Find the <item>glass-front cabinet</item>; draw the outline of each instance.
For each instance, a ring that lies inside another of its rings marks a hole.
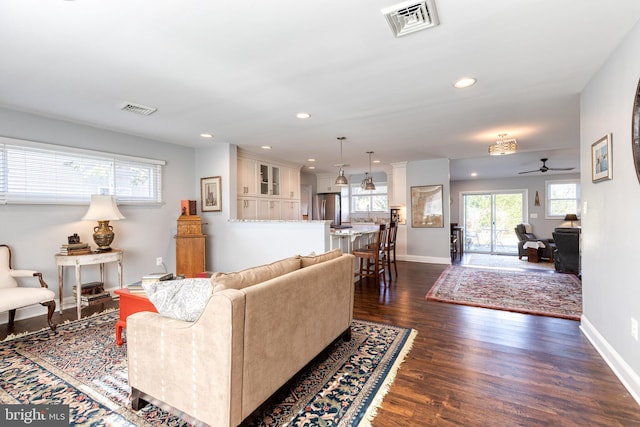
[[[260,164],[259,168],[260,170],[260,195],[267,196],[280,196],[280,167],[266,164]]]

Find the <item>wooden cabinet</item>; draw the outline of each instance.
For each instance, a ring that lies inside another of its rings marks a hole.
[[[282,197],[285,199],[291,199],[300,200],[300,174],[299,169],[289,168],[282,168],[281,172],[282,186]]]
[[[183,275],[186,277],[195,277],[198,273],[206,271],[205,244],[206,235],[202,233],[202,225],[200,216],[196,215],[182,215],[178,220],[177,233],[175,237],[176,241],[176,275]]]

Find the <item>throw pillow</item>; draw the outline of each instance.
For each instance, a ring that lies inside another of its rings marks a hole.
[[[255,267],[232,273],[223,273],[217,272],[212,275],[211,282],[214,287],[214,292],[218,292],[224,289],[240,289],[260,283],[296,270],[300,269],[300,258],[296,256],[277,261],[270,264]]]
[[[333,250],[319,255],[301,256],[300,261],[301,259],[301,267],[304,268],[309,266],[327,261],[341,256],[343,251],[339,248]]]
[[[147,296],[162,316],[170,317],[176,319],[193,322],[198,318],[206,305],[212,293],[212,288],[210,279],[206,278],[190,278],[186,279],[162,281],[142,284]]]

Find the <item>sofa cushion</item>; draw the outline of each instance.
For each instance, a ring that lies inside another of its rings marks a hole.
[[[212,293],[212,286],[209,278],[189,278],[187,279],[162,281],[142,284],[147,296],[162,316],[170,317],[176,319],[193,322],[198,318],[206,305]]]
[[[331,251],[321,254],[317,255],[301,256],[300,258],[301,268],[303,268],[320,263],[336,258],[340,257],[342,254],[340,247]]]
[[[214,292],[218,292],[225,289],[240,289],[260,283],[300,269],[300,256],[295,256],[264,265],[254,267],[237,272],[227,273],[223,273],[217,272],[212,275],[211,282],[214,287]]]

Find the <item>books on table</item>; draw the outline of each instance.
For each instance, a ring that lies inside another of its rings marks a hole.
[[[141,282],[137,282],[127,286],[128,289],[130,293],[135,294],[146,294]]]
[[[63,244],[60,250],[60,254],[65,255],[82,255],[91,253],[91,249],[89,244],[80,242],[80,243]]]
[[[158,272],[160,273],[151,273],[143,276],[141,280],[141,283],[151,283],[173,279],[173,275],[174,274],[170,273]]]

